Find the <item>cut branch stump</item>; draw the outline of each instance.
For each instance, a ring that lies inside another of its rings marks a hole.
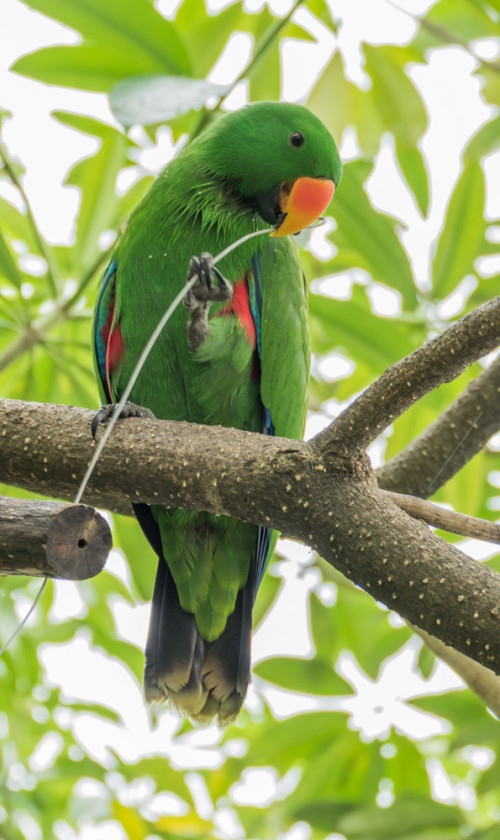
[[[70,505],[49,501],[17,499],[0,496],[0,576],[19,574],[32,576],[61,578],[71,580],[81,580],[93,577],[102,570],[112,545],[110,529],[105,519],[94,508],[84,505]]]

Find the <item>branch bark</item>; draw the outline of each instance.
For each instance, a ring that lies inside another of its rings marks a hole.
[[[15,574],[81,580],[93,577],[102,570],[111,546],[111,534],[106,520],[92,508],[84,505],[63,505],[57,502],[14,499],[0,496],[0,576]]]
[[[496,348],[500,343],[500,296],[488,303],[475,309],[440,335],[431,340],[391,367],[338,417],[336,421],[317,437],[329,440],[331,447],[342,453],[366,449],[379,435],[388,426],[417,400],[438,386],[455,378],[470,364]]]
[[[500,429],[500,356],[470,384],[456,401],[405,449],[376,472],[379,485],[384,489],[426,498],[432,495],[462,468],[476,454],[485,446],[490,437]]]
[[[364,452],[338,457],[331,449],[328,436],[304,443],[223,428],[135,418],[120,421],[105,449],[89,485],[88,497],[96,504],[122,499],[180,507],[230,515],[273,528],[313,546],[320,555],[376,598],[414,624],[500,674],[500,575],[472,560],[435,535],[423,524],[409,517],[380,492]],[[0,461],[3,465],[3,480],[37,492],[71,498],[91,456],[94,445],[89,431],[93,413],[84,409],[0,400]]]
[[[392,502],[406,512],[413,518],[422,520],[428,524],[448,532],[481,540],[500,545],[500,524],[448,510],[437,505],[423,500],[414,496],[382,490]]]

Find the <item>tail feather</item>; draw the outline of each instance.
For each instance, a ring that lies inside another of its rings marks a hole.
[[[166,562],[160,557],[153,596],[150,625],[146,650],[146,661],[144,679],[145,696],[148,702],[161,701],[167,696],[182,698],[182,706],[190,714],[196,713],[204,704],[206,697],[200,678],[200,672],[203,659],[203,643],[198,634],[193,616],[180,608],[176,588]],[[165,639],[171,639],[170,644],[165,645]]]
[[[229,617],[224,631],[215,642],[205,642],[200,636],[193,615],[184,611],[180,605],[176,587],[167,563],[160,557],[153,596],[151,618],[146,653],[144,680],[145,697],[148,702],[169,702],[179,711],[199,723],[208,723],[216,716],[220,725],[225,725],[236,717],[244,700],[249,680],[251,623],[253,596],[253,585],[250,580],[239,593],[234,611]]]
[[[147,702],[169,702],[180,712],[189,716],[195,722],[205,725],[215,718],[223,727],[235,719],[244,701],[250,677],[250,650],[252,623],[252,611],[256,587],[255,581],[256,565],[254,561],[245,586],[238,593],[234,610],[228,618],[225,628],[219,638],[211,642],[204,641],[198,632],[194,615],[183,610],[180,604],[177,588],[167,563],[164,558],[156,523],[145,505],[134,505],[135,511],[140,523],[159,559],[153,596],[144,675],[144,691]]]

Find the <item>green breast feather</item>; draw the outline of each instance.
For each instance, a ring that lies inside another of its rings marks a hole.
[[[279,233],[284,218],[292,231],[305,218],[296,196],[308,189],[329,196],[340,180],[341,168],[334,142],[322,124],[302,106],[260,103],[221,118],[167,167],[132,215],[115,252],[97,304],[94,326],[96,368],[103,393],[113,401],[119,400],[142,349],[168,305],[185,283],[190,259],[206,252],[215,255],[245,234],[275,226],[276,237],[260,236],[243,244],[217,266],[233,287],[232,299],[198,307],[197,316],[206,320],[206,335],[198,348],[189,345],[187,327],[194,317],[180,305],[156,343],[130,395],[133,403],[150,408],[158,418],[235,427],[254,432],[297,438],[303,434],[309,373],[306,287],[294,242]],[[146,656],[145,689],[147,700],[167,700],[196,721],[205,722],[215,717],[223,724],[234,718],[243,701],[249,679],[251,612],[256,592],[277,536],[262,528],[227,517],[163,507],[137,506],[137,516],[159,558]]]

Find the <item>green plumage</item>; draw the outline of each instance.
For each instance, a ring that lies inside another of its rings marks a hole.
[[[303,107],[263,102],[222,118],[172,161],[131,216],[113,257],[113,279],[106,284],[96,317],[96,354],[103,395],[114,402],[120,398],[142,349],[166,308],[184,284],[190,258],[205,251],[215,255],[245,234],[270,226],[259,215],[260,198],[301,177],[340,179],[341,168],[333,141],[320,122]],[[289,239],[260,236],[240,246],[217,266],[232,284],[242,284],[230,303],[214,303],[210,309],[208,337],[195,352],[187,344],[188,313],[179,306],[154,347],[133,390],[131,401],[151,409],[158,418],[231,426],[260,433],[269,415],[276,435],[298,438],[303,433],[309,370],[309,352],[305,286],[294,243]],[[191,654],[179,655],[180,666],[172,653],[163,669],[158,666],[161,645],[175,647],[176,639],[162,639],[153,615],[151,632],[158,636],[147,652],[146,693],[149,698],[171,697],[179,708],[203,721],[218,713],[221,722],[234,716],[242,702],[248,680],[244,666],[236,664],[230,677],[217,647],[241,643],[241,627],[227,629],[229,615],[236,625],[240,602],[252,600],[258,580],[250,585],[258,551],[258,527],[228,517],[153,506],[150,510],[159,532],[163,556],[173,579],[181,609],[195,618]],[[298,130],[307,139],[302,149],[293,148],[288,138]]]

